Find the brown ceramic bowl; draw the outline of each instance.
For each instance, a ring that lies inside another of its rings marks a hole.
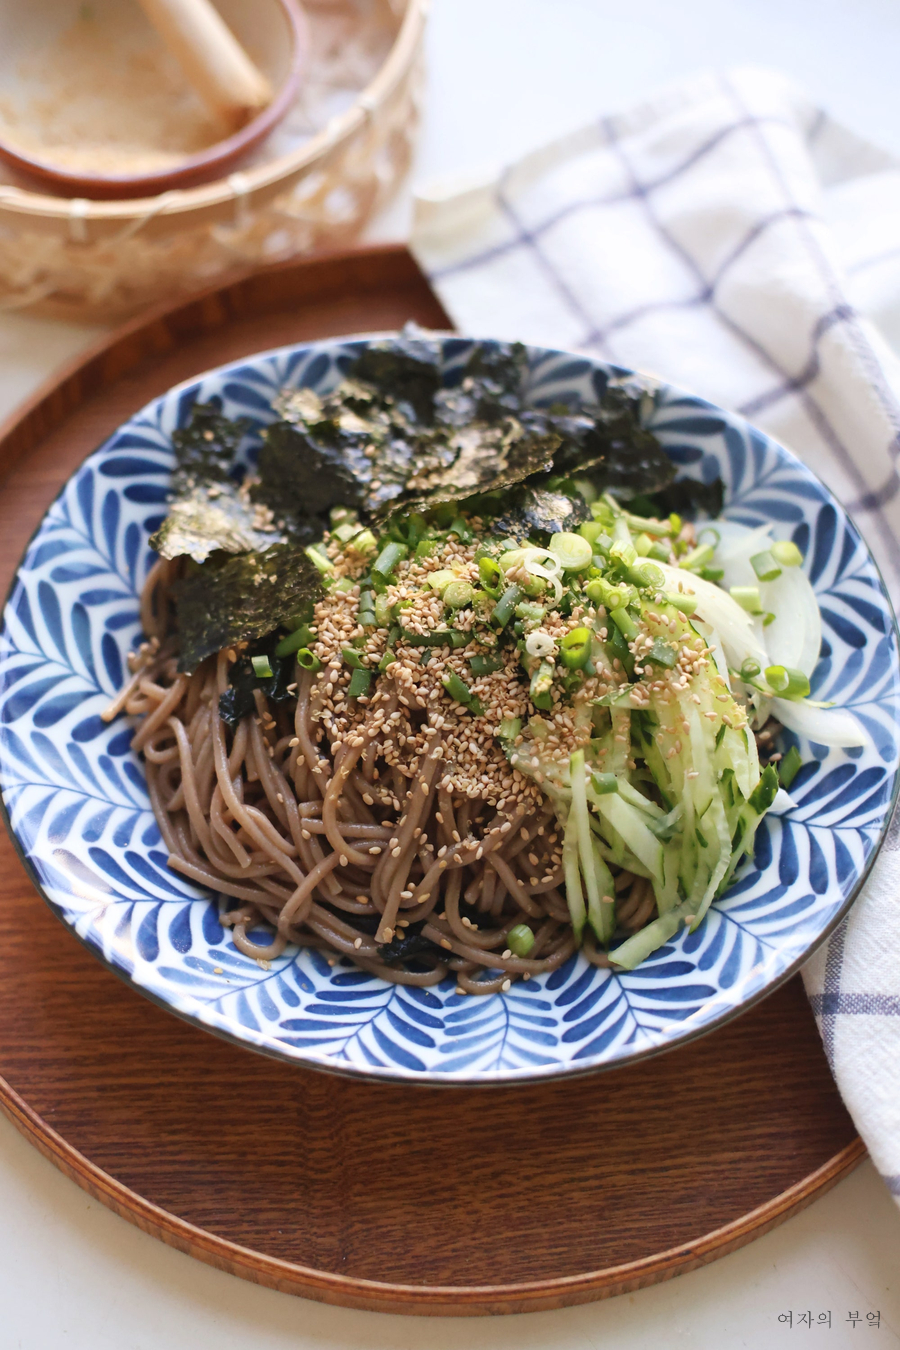
[[[221,14],[276,90],[273,100],[261,113],[228,138],[215,141],[213,125],[190,91],[177,88],[180,75],[137,4],[122,4],[120,0],[94,0],[89,5],[68,0],[31,0],[0,8],[0,159],[14,170],[15,181],[70,198],[112,199],[148,197],[222,178],[267,137],[287,113],[296,99],[308,50],[308,29],[299,0],[216,0]],[[163,114],[170,145],[155,154],[153,118],[142,116],[141,98]],[[132,152],[120,133],[127,119],[146,128],[146,145]],[[65,127],[66,147],[54,155],[54,128]],[[195,124],[195,137],[205,142],[194,149],[183,132]],[[79,117],[91,129],[78,145]],[[166,73],[171,93],[167,100],[160,72]],[[108,161],[96,169],[89,161],[92,155]],[[115,128],[104,145],[104,128]]]

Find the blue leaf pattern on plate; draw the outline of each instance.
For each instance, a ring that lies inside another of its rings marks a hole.
[[[153,559],[147,540],[160,515],[147,515],[146,503],[164,504],[172,463],[170,432],[188,421],[194,400],[217,399],[228,417],[246,416],[251,427],[238,456],[252,465],[274,393],[285,384],[327,391],[337,383],[363,342],[348,340],[282,348],[206,374],[151,402],[82,465],[51,507],[27,551],[7,605],[0,640],[0,782],[11,829],[52,908],[98,956],[148,994],[199,1024],[270,1054],[364,1076],[462,1082],[526,1079],[619,1064],[706,1031],[773,988],[803,960],[845,912],[880,841],[897,777],[900,692],[896,630],[876,570],[853,524],[809,471],[762,433],[703,401],[663,386],[651,421],[680,470],[705,482],[720,473],[726,482],[726,515],[750,526],[773,520],[776,535],[797,541],[824,612],[824,642],[813,684],[817,697],[851,708],[873,738],[861,753],[799,745],[807,764],[791,788],[796,808],[762,825],[755,854],[695,934],[681,933],[634,972],[616,975],[574,957],[554,973],[480,1000],[458,996],[452,979],[430,990],[390,985],[342,960],[332,967],[320,951],[292,949],[263,964],[238,952],[219,920],[220,902],[169,869],[147,796],[143,770],[125,723],[105,724],[99,714],[121,682],[128,650],[139,640],[139,591]],[[532,348],[529,394],[536,404],[595,398],[619,370],[567,354]],[[472,344],[456,337],[443,341],[448,383],[458,382]]]

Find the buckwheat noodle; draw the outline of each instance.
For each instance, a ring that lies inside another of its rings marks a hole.
[[[425,729],[426,749],[401,768],[382,759],[386,717],[400,709],[401,690],[383,676],[381,712],[367,714],[359,734],[330,745],[319,715],[323,698],[322,677],[296,667],[296,706],[272,703],[256,690],[256,711],[231,728],[218,714],[218,699],[228,686],[234,650],[222,650],[188,676],[177,671],[177,635],[171,588],[180,573],[179,562],[158,561],[148,575],[140,604],[146,641],[131,659],[132,676],[105,714],[108,719],[124,711],[140,720],[132,745],[144,755],[150,800],[174,870],[236,902],[222,917],[239,951],[264,962],[280,956],[288,943],[323,949],[333,962],[345,957],[387,981],[416,986],[435,985],[452,972],[461,991],[483,994],[507,989],[512,981],[555,970],[576,948],[562,885],[561,841],[552,807],[545,800],[496,805],[448,790],[442,774],[442,720],[427,709],[402,708],[412,724]],[[633,932],[655,915],[653,892],[646,880],[619,873],[619,926]],[[407,934],[410,926],[432,945],[390,963],[378,948]],[[506,941],[511,928],[528,923],[536,940],[527,958],[512,954]],[[587,932],[583,952],[596,966],[610,963]],[[262,928],[272,935],[265,944],[249,936]]]

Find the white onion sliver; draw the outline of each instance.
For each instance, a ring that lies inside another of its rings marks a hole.
[[[871,738],[854,716],[845,709],[837,708],[824,709],[814,707],[806,702],[775,698],[772,702],[772,713],[784,726],[811,741],[824,745],[838,747],[866,746]]]
[[[694,625],[706,640],[708,646],[712,651],[715,664],[719,674],[729,691],[732,691],[730,676],[723,646],[718,633],[714,626],[695,619]]]
[[[543,659],[556,653],[556,643],[549,633],[539,629],[527,636],[525,644],[527,654],[533,657]]]
[[[797,804],[790,796],[788,792],[780,786],[772,805],[769,809],[769,813],[773,815],[780,815],[791,809],[795,808]]]
[[[762,608],[775,614],[775,618],[763,632],[763,641],[769,653],[770,663],[798,669],[808,676],[812,675],[819,658],[822,639],[821,615],[815,593],[807,576],[800,567],[786,567],[778,578],[760,587]]]
[[[769,664],[766,651],[756,634],[751,616],[745,612],[729,594],[713,583],[666,563],[656,563],[664,574],[667,591],[675,594],[680,586],[686,593],[693,593],[696,599],[698,616],[716,629],[730,665],[739,670],[747,658],[756,660],[761,668]]]

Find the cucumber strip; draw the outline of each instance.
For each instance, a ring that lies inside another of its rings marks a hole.
[[[626,845],[645,866],[654,880],[661,883],[663,879],[663,846],[643,821],[637,809],[624,801],[619,793],[600,796],[589,794],[595,810],[609,822],[618,833]]]
[[[582,889],[579,862],[578,835],[574,814],[570,814],[565,827],[563,846],[563,863],[566,886],[566,898],[576,942],[580,946],[586,915],[586,911]]]
[[[685,921],[692,913],[689,901],[684,901],[674,909],[660,916],[609,953],[610,961],[625,970],[633,970],[651,954],[676,934]]]
[[[587,907],[591,925],[599,938],[604,928],[602,916],[600,883],[597,873],[595,852],[592,844],[586,790],[585,758],[583,749],[570,755],[570,773],[572,800],[572,813],[576,826],[579,859],[587,900]]]

